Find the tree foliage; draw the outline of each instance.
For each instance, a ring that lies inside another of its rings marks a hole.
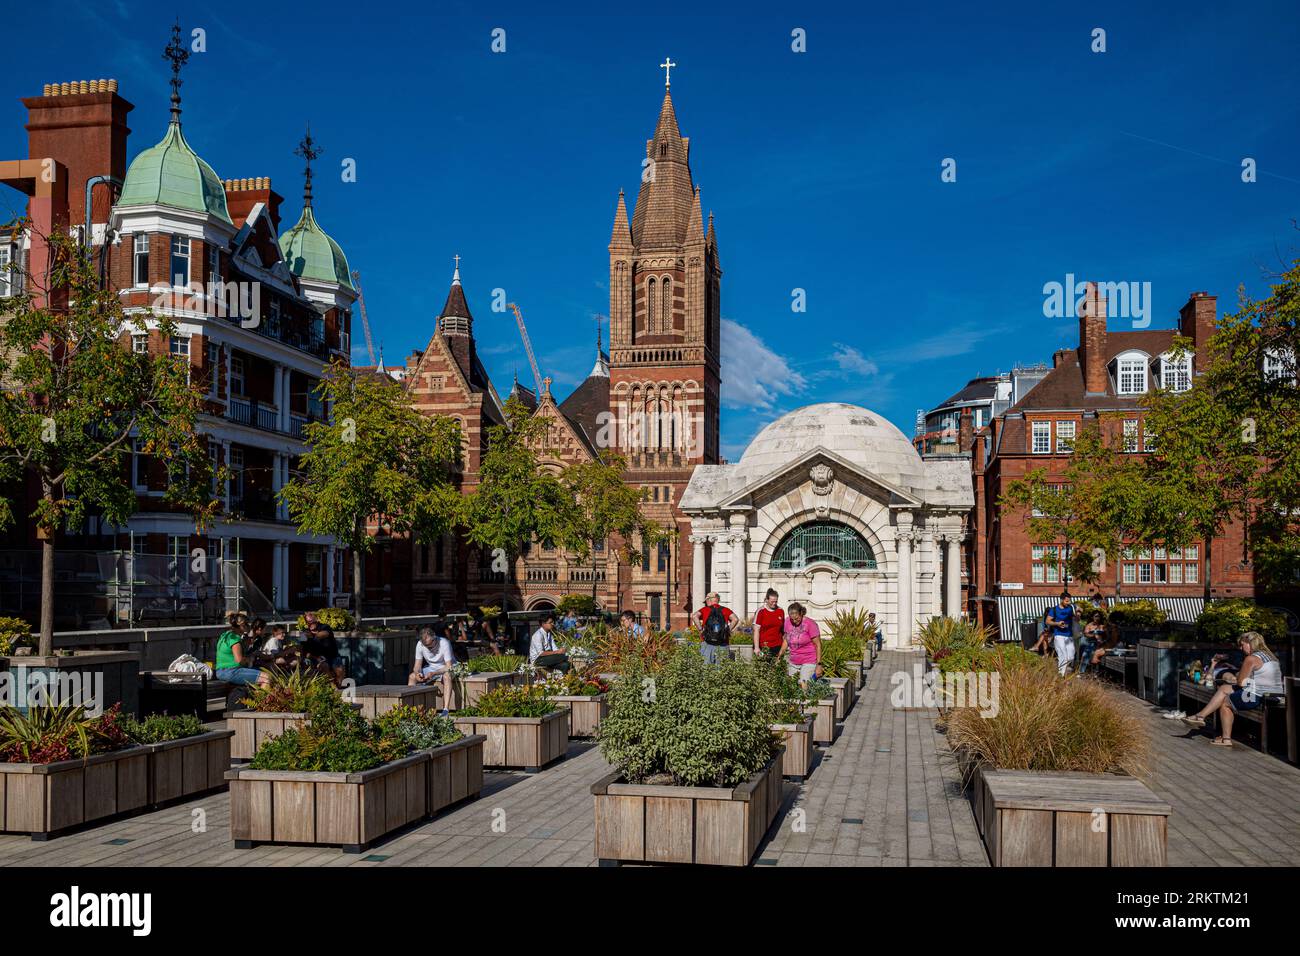
[[[122,526],[136,509],[136,492],[130,479],[129,458],[137,441],[142,453],[163,464],[168,481],[161,500],[193,514],[200,531],[219,510],[207,444],[195,427],[204,402],[201,388],[190,381],[190,363],[171,355],[138,353],[123,345],[124,335],[155,329],[165,342],[178,331],[169,317],[155,318],[150,311],[125,313],[116,290],[103,287],[90,252],[68,235],[32,237],[48,244],[51,264],[46,276],[16,275],[19,292],[0,301],[0,383],[0,482],[11,483],[28,474],[35,476],[39,495],[32,517],[42,544],[41,654],[52,653],[54,536],[61,528],[77,526],[96,513],[109,525]],[[0,497],[0,528],[15,521],[14,501]],[[30,229],[30,222],[5,227]]]

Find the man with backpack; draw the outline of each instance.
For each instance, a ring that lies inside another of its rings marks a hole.
[[[704,606],[692,614],[692,624],[701,629],[701,651],[706,663],[714,663],[725,657],[730,658],[730,635],[736,619],[733,612],[720,604],[720,595],[716,592],[710,592],[706,597]]]

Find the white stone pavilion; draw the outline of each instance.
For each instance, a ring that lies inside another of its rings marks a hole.
[[[751,619],[769,586],[778,590],[782,607],[795,600],[807,605],[811,617],[823,624],[843,607],[874,611],[883,622],[887,647],[907,647],[918,624],[935,615],[961,616],[961,543],[973,497],[968,459],[923,460],[901,431],[882,417],[860,406],[826,403],[796,409],[763,428],[736,464],[697,466],[679,505],[690,519],[693,550],[692,601],[698,607],[707,591],[719,591],[725,606]]]

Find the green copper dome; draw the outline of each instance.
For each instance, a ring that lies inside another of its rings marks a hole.
[[[179,122],[173,120],[161,142],[140,154],[131,164],[126,174],[118,206],[164,205],[201,213],[208,213],[225,222],[230,223],[223,184],[211,167],[194,152],[183,136]]]
[[[306,206],[297,224],[287,233],[280,237],[281,252],[289,269],[298,277],[319,280],[338,284],[348,289],[353,289],[348,263],[342,249],[317,223],[310,206]]]

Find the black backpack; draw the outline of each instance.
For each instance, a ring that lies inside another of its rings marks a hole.
[[[711,645],[726,645],[729,641],[725,615],[720,606],[713,606],[708,609],[708,613],[702,627],[704,641]]]

